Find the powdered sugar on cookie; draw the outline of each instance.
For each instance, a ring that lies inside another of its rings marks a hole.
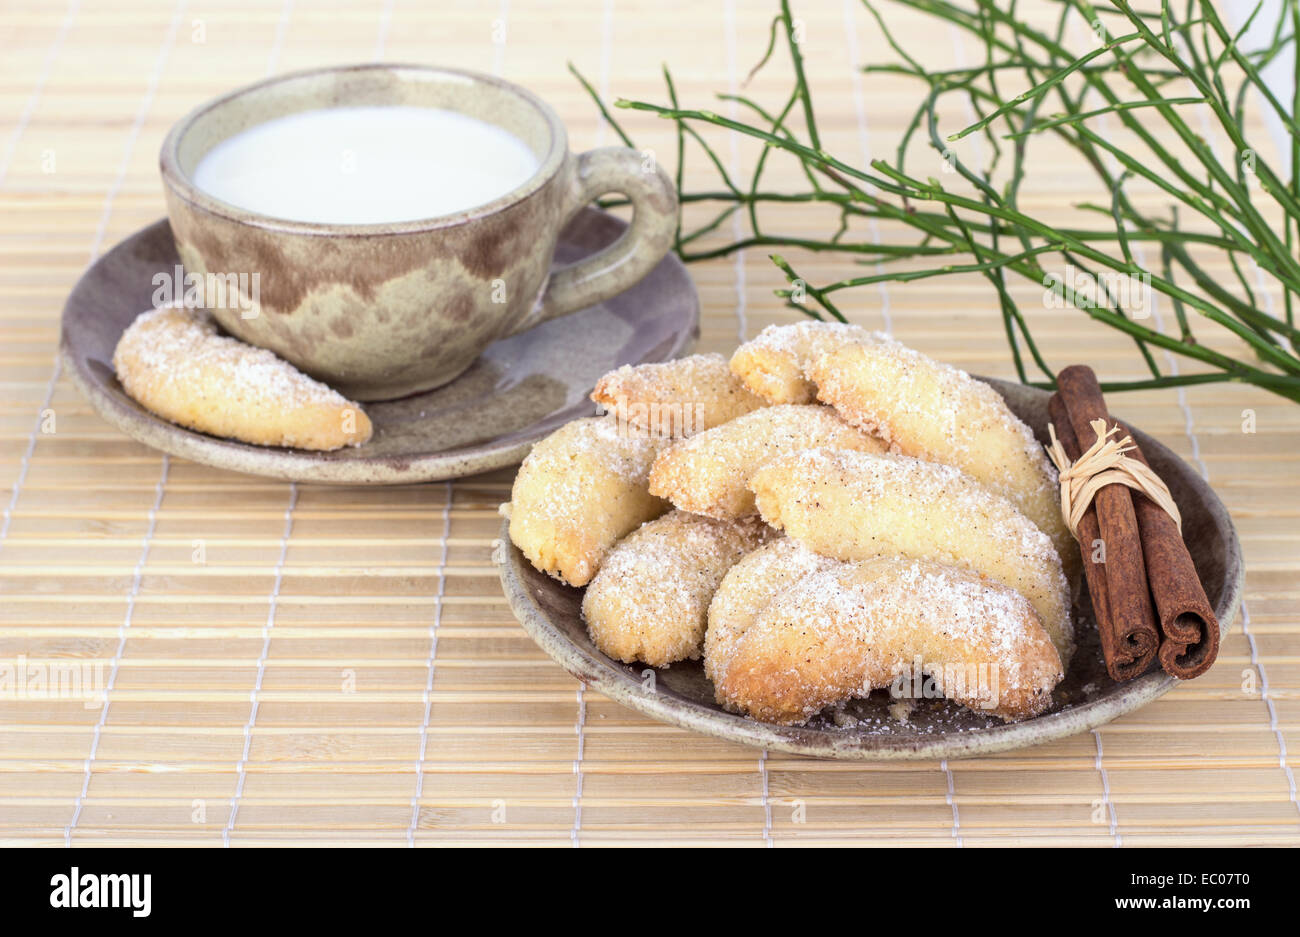
[[[753,392],[776,404],[804,404],[814,402],[817,387],[808,379],[807,366],[822,355],[846,344],[857,342],[870,343],[884,336],[856,325],[809,321],[787,325],[766,327],[756,338],[741,345],[731,357],[730,368]]]
[[[772,461],[753,476],[751,487],[764,520],[821,554],[850,562],[893,553],[967,568],[1018,590],[1030,600],[1065,661],[1070,659],[1074,645],[1067,583],[1052,541],[1006,498],[953,467],[897,455],[882,455],[825,448],[797,453]]]
[[[1061,518],[1055,471],[1027,425],[1017,418],[994,388],[960,370],[882,336],[872,344],[848,343],[809,362],[807,374],[817,387],[818,399],[834,407],[846,421],[887,441],[894,450],[913,457],[952,465],[1013,501],[1036,525],[1050,536],[1060,556],[1068,560],[1076,554],[1073,539]]]
[[[929,562],[881,556],[861,562],[840,564],[806,575],[760,611],[717,676],[718,697],[729,706],[768,721],[799,724],[831,704],[889,686],[919,660],[924,673],[942,675],[944,695],[958,703],[1011,720],[1041,713],[1051,703],[1051,690],[1061,678],[1061,662],[1026,599],[1009,588],[969,572]]]
[[[612,416],[574,420],[535,445],[523,463],[513,485],[510,513],[510,538],[537,568],[574,586],[584,586],[595,575],[609,550],[625,535],[668,509],[670,504],[648,493],[647,478],[654,458],[671,440],[623,433]]]
[[[172,422],[210,434],[257,444],[327,450],[364,443],[371,437],[372,425],[361,407],[267,351],[220,334],[210,315],[204,310],[171,305],[142,313],[124,332],[114,353],[114,368],[126,392],[144,407]]]

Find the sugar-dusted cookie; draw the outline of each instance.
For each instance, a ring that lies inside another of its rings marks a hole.
[[[590,397],[624,423],[661,436],[690,436],[766,405],[766,401],[750,391],[730,370],[725,359],[720,354],[699,354],[661,363],[626,365],[603,375]]]
[[[1066,664],[1074,649],[1068,586],[1052,541],[1008,499],[951,466],[900,456],[821,449],[804,451],[770,463],[755,474],[751,482],[763,520],[820,554],[849,562],[893,554],[961,566],[1017,590],[1029,599]]]
[[[832,322],[808,321],[782,326],[768,326],[755,338],[743,344],[734,352],[730,362],[730,369],[750,390],[774,404],[806,404],[815,401],[817,387],[807,378],[806,367],[822,355],[845,344],[856,342],[871,343],[876,336],[864,327]]]
[[[1055,470],[1029,428],[1011,412],[1002,397],[989,385],[952,366],[937,361],[890,339],[868,344],[846,344],[811,361],[808,372],[818,389],[818,399],[833,406],[848,422],[880,437],[901,453],[922,459],[953,465],[1010,500],[1048,535],[1073,576],[1078,570],[1077,547],[1062,518]]]
[[[150,411],[174,423],[209,434],[261,445],[331,450],[368,441],[373,427],[363,408],[269,352],[220,334],[206,310],[168,306],[142,313],[121,335],[113,357],[114,369],[127,394]]]
[[[611,547],[632,530],[669,509],[670,505],[647,491],[648,472],[657,453],[672,440],[628,432],[611,415],[573,420],[536,444],[523,462],[514,482],[509,510],[509,537],[536,568],[577,587],[586,585],[596,573]]]
[[[882,442],[842,421],[830,408],[816,405],[764,407],[674,444],[656,459],[650,475],[650,492],[671,501],[677,508],[717,518],[736,518],[755,513],[754,498],[748,487],[753,472],[777,457],[808,448],[821,446],[879,452],[885,448]]]
[[[841,563],[809,573],[775,595],[735,641],[730,655],[715,665],[717,698],[726,706],[767,722],[802,724],[830,704],[865,696],[873,689],[891,687],[913,697],[932,689],[968,708],[1013,721],[1042,713],[1051,703],[1051,692],[1062,678],[1061,660],[1028,601],[1014,590],[970,572],[937,563],[894,557],[880,557],[853,563]]]
[[[758,614],[780,593],[811,573],[840,565],[839,561],[817,555],[792,538],[780,537],[748,554],[731,567],[717,588],[708,609],[708,624],[704,644],[704,666],[706,674],[716,685],[726,671],[739,640],[752,624]]]
[[[770,529],[756,520],[738,522],[714,519],[674,510],[634,530],[610,551],[586,591],[581,609],[594,643],[606,654],[623,662],[639,661],[659,667],[684,659],[699,657],[706,627],[709,604],[721,580],[734,563],[761,542]]]

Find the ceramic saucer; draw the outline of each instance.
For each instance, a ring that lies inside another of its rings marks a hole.
[[[682,355],[698,335],[699,301],[689,275],[677,257],[669,253],[641,282],[614,298],[490,345],[466,374],[442,388],[397,400],[364,405],[375,429],[372,439],[363,446],[325,453],[248,445],[185,429],[147,412],[124,393],[110,363],[121,333],[141,311],[151,308],[155,272],[171,273],[178,261],[168,224],[164,219],[136,233],[99,259],[79,280],[63,310],[61,351],[70,376],[100,414],[128,436],[168,453],[220,468],[292,480],[347,484],[385,484],[434,481],[482,472],[520,461],[532,444],[567,421],[595,412],[587,396],[601,374],[622,365],[667,360]],[[555,263],[567,265],[614,241],[626,228],[625,222],[592,207],[580,212],[560,235]]]

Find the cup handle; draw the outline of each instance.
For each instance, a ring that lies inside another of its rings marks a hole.
[[[569,217],[602,194],[619,193],[630,199],[634,210],[630,225],[614,243],[593,255],[553,273],[533,313],[513,331],[518,332],[552,318],[573,312],[614,296],[632,286],[655,267],[673,244],[677,221],[677,195],[671,181],[657,165],[647,165],[644,154],[622,146],[590,150],[577,157],[569,202]]]

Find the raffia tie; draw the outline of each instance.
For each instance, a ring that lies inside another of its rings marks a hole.
[[[1078,524],[1099,490],[1110,484],[1122,484],[1143,494],[1172,517],[1181,533],[1181,515],[1165,483],[1149,466],[1127,455],[1134,447],[1131,437],[1127,435],[1118,440],[1111,437],[1119,432],[1119,426],[1107,428],[1104,420],[1099,419],[1089,422],[1098,439],[1071,464],[1056,434],[1054,426],[1049,423],[1050,444],[1048,454],[1059,471],[1062,514],[1076,538]]]

